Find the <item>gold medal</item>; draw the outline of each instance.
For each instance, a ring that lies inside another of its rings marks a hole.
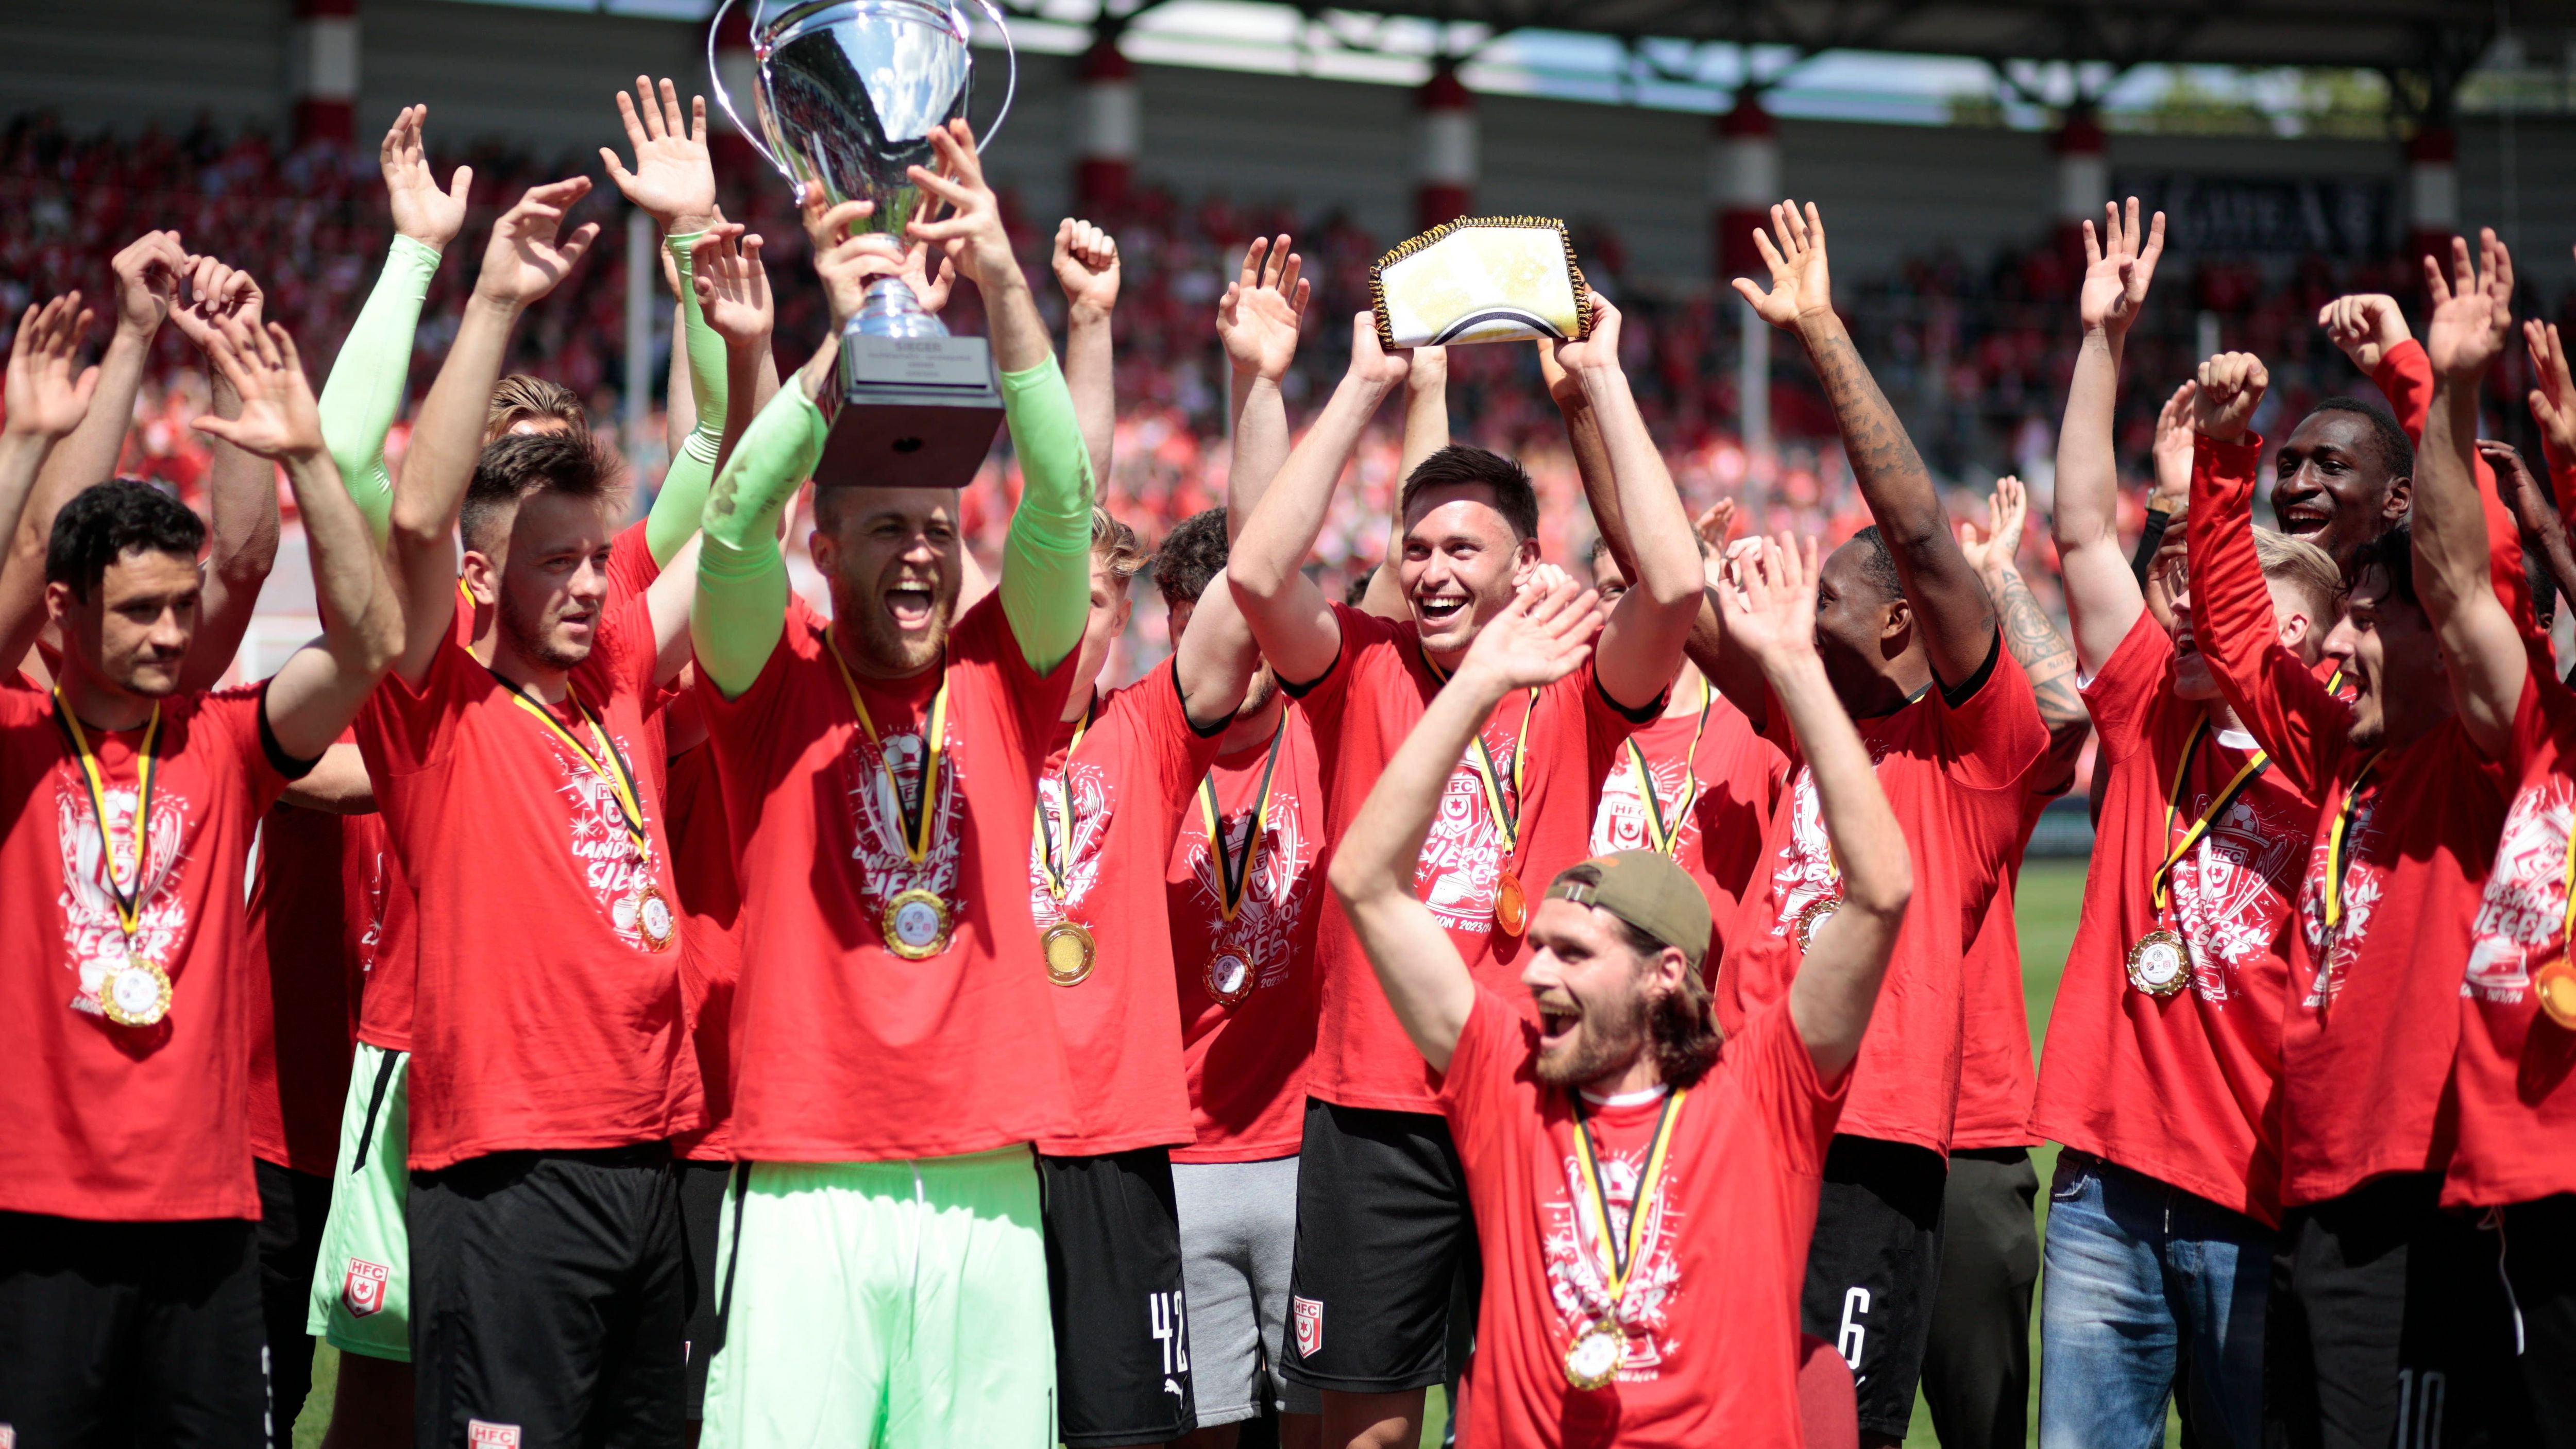
[[[1496,921],[1501,930],[1508,935],[1517,937],[1523,934],[1527,923],[1527,902],[1524,888],[1516,872],[1506,867],[1500,874],[1497,884],[1494,911]]]
[[[1585,1325],[1570,1342],[1564,1355],[1564,1370],[1569,1385],[1578,1390],[1596,1390],[1608,1387],[1613,1382],[1626,1351],[1626,1336],[1615,1325],[1597,1321]]]
[[[1042,933],[1040,942],[1049,980],[1059,986],[1077,986],[1092,973],[1096,960],[1096,944],[1090,929],[1077,922],[1066,920],[1050,926]]]
[[[669,902],[649,879],[640,880],[628,899],[632,908],[634,927],[648,949],[658,952],[667,949],[674,939],[674,916]]]
[[[1225,951],[1207,962],[1204,973],[1204,985],[1209,996],[1218,1003],[1229,1007],[1239,1004],[1252,994],[1258,983],[1257,972],[1244,955]]]
[[[2544,966],[2535,974],[2533,983],[2535,996],[2542,1011],[2562,1029],[2576,1031],[2576,968],[2563,959]]]
[[[164,1020],[172,1000],[173,985],[164,968],[139,954],[129,954],[122,965],[110,965],[103,976],[98,994],[102,1010],[109,1020],[124,1027],[149,1027]]]
[[[903,959],[920,960],[940,954],[949,947],[952,924],[951,907],[941,896],[928,890],[916,888],[903,891],[887,903],[880,928],[888,949]]]
[[[1795,941],[1802,955],[1808,950],[1815,933],[1839,908],[1841,901],[1839,894],[1830,894],[1812,901],[1798,912],[1794,924]]]
[[[2192,968],[2192,954],[2185,939],[2172,930],[2158,929],[2144,934],[2129,950],[2126,960],[2128,981],[2137,990],[2153,997],[2162,998],[2177,994],[2188,984]]]

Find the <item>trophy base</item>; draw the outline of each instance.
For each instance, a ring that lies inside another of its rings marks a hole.
[[[971,482],[989,452],[1005,413],[986,338],[946,336],[882,337],[851,331],[844,333],[839,358],[839,400],[814,477],[822,485],[961,488]]]

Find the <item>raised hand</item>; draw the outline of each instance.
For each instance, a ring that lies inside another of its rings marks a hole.
[[[1823,224],[1814,203],[1807,203],[1802,214],[1794,200],[1771,206],[1772,232],[1756,230],[1754,238],[1772,277],[1767,292],[1750,279],[1734,278],[1733,287],[1767,323],[1788,331],[1797,327],[1802,318],[1831,313],[1832,307]]]
[[[1402,384],[1407,380],[1410,370],[1409,358],[1405,349],[1389,354],[1381,347],[1372,312],[1362,312],[1354,315],[1352,353],[1347,375],[1350,379],[1389,388]]]
[[[708,326],[731,347],[756,347],[765,343],[774,329],[774,303],[761,257],[762,239],[736,223],[717,223],[702,234],[692,249],[692,284]]]
[[[110,264],[116,281],[117,326],[122,330],[148,335],[157,331],[177,301],[177,294],[192,265],[176,230],[149,232],[117,253]]]
[[[560,231],[569,209],[590,192],[592,183],[584,176],[533,186],[494,226],[474,292],[479,299],[522,308],[543,298],[564,279],[599,234],[599,224],[586,222],[565,237]]]
[[[239,317],[228,317],[218,325],[208,344],[208,357],[241,398],[241,414],[232,420],[210,415],[193,420],[191,427],[252,453],[278,461],[309,458],[325,451],[318,405],[291,337],[279,324],[255,325]]]
[[[99,382],[99,367],[80,368],[78,360],[83,338],[94,318],[81,304],[81,294],[75,291],[26,310],[13,339],[5,377],[5,430],[12,435],[52,440],[72,433],[86,415]]]
[[[1276,384],[1293,361],[1312,284],[1301,276],[1302,257],[1290,250],[1291,237],[1283,232],[1276,239],[1256,238],[1248,246],[1238,279],[1228,287],[1218,307],[1217,331],[1232,367]]]
[[[1103,228],[1086,221],[1068,218],[1061,221],[1053,242],[1052,269],[1072,312],[1094,319],[1105,318],[1113,308],[1118,294],[1121,274],[1115,237]]]
[[[1992,576],[2012,567],[2022,541],[2027,514],[2027,489],[2016,475],[1999,477],[1987,503],[1988,524],[1982,535],[1974,521],[1960,522],[1961,550],[1981,575]]]
[[[2505,440],[2481,438],[2475,441],[2476,453],[2489,464],[2496,477],[2499,496],[2514,516],[2525,538],[2541,538],[2563,527],[2546,483],[2535,477],[2518,450]]]
[[[237,317],[256,327],[263,321],[264,293],[249,273],[229,266],[212,257],[191,258],[186,300],[174,306],[170,319],[193,345],[208,350],[215,330],[224,319]]]
[[[843,202],[826,210],[822,189],[808,187],[802,202],[802,214],[818,278],[823,282],[830,314],[836,333],[863,306],[867,286],[875,277],[898,274],[903,264],[901,249],[891,237],[878,233],[853,235],[849,228],[873,214],[873,203],[865,200]]]
[[[2474,266],[2466,238],[2452,238],[2452,278],[2446,281],[2436,258],[2424,258],[2428,290],[2433,305],[2423,345],[2437,375],[2474,380],[2502,354],[2511,328],[2512,270],[2510,253],[2491,228],[2481,230],[2478,262]]]
[[[1001,216],[998,199],[984,176],[971,125],[962,117],[930,132],[929,139],[942,165],[937,173],[918,165],[908,168],[909,179],[932,197],[947,204],[948,212],[936,220],[927,220],[928,210],[916,215],[905,227],[908,238],[940,247],[963,275],[985,290],[1014,280],[1025,284]]]
[[[636,161],[631,172],[610,147],[599,150],[608,173],[629,201],[653,216],[666,236],[702,231],[716,220],[716,188],[706,137],[706,109],[704,97],[692,97],[689,114],[684,121],[673,82],[666,78],[659,83],[658,101],[650,78],[638,75],[633,96],[621,90],[615,100]]]
[[[1505,690],[1542,686],[1565,676],[1584,663],[1605,617],[1596,591],[1585,588],[1553,566],[1536,568],[1507,607],[1479,631],[1459,672],[1473,671]]]
[[[2125,219],[2117,203],[2105,203],[2106,218],[2098,239],[2093,222],[2083,223],[2087,268],[2079,290],[2079,313],[2083,327],[2122,337],[2138,317],[2164,244],[2165,218],[2161,210],[2153,214],[2149,230],[2142,237],[2136,197],[2127,199]]]
[[[2363,372],[2375,372],[2388,351],[2412,337],[2397,299],[2384,294],[2353,294],[2334,299],[2319,311],[2317,323],[2328,331],[2330,340]]]
[[[2557,325],[2533,321],[2525,322],[2524,333],[2537,385],[2530,392],[2528,402],[2549,443],[2549,455],[2562,464],[2576,462],[2576,386]]]
[[[1550,350],[1556,363],[1579,384],[1584,373],[1614,373],[1619,370],[1620,313],[1597,293],[1587,290],[1592,312],[1592,324],[1587,336],[1581,341],[1551,340]]]
[[[1818,560],[1817,544],[1812,538],[1801,541],[1785,531],[1775,539],[1758,539],[1759,551],[1736,568],[1736,586],[1728,603],[1727,627],[1730,640],[1742,647],[1767,670],[1814,653]]]
[[[2155,479],[2148,502],[2149,508],[2169,514],[2179,511],[2188,499],[2194,444],[2194,400],[2197,395],[2197,383],[2187,380],[2180,384],[2159,410],[2151,453]]]
[[[2268,385],[2268,373],[2261,361],[2250,353],[2219,353],[2200,364],[2192,404],[2192,425],[2197,432],[2217,442],[2233,441],[2244,432]]]
[[[441,250],[463,230],[473,173],[470,165],[455,168],[448,188],[442,192],[426,159],[423,134],[427,105],[404,107],[380,143],[380,165],[396,232],[435,249]]]
[[[928,246],[923,243],[914,243],[904,254],[898,275],[911,288],[924,311],[935,314],[943,310],[950,296],[957,273],[954,264],[944,253],[940,258],[936,276],[932,275],[928,266]]]

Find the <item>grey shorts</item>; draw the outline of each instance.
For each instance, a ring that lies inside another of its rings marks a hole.
[[[1318,1413],[1317,1391],[1285,1380],[1280,1373],[1296,1227],[1298,1158],[1236,1163],[1174,1163],[1172,1169],[1184,1264],[1193,1390],[1198,1425],[1204,1427],[1255,1418],[1265,1397],[1274,1412]]]

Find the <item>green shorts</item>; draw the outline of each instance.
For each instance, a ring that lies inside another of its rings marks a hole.
[[[722,1347],[711,1363],[704,1418],[703,1449],[785,1449],[819,1444],[1048,1449],[1056,1443],[1053,1344],[1038,1180],[1031,1151],[1025,1146],[948,1158],[848,1164],[750,1163],[738,1169],[726,1195],[716,1288],[726,1316]]]
[[[409,1054],[358,1043],[344,1112],[332,1199],[318,1252],[306,1330],[343,1351],[406,1364],[412,1360],[408,1312],[410,1265],[407,1213],[408,1094]]]

